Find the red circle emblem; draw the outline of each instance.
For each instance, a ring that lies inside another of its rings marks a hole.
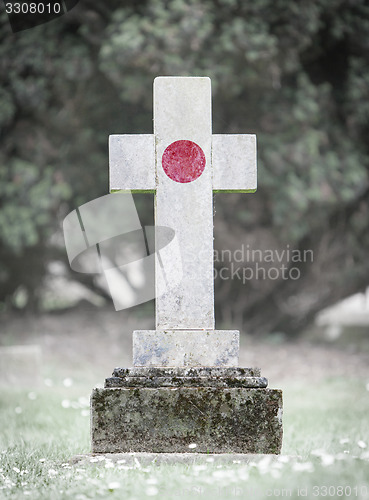
[[[206,162],[205,155],[200,146],[193,142],[188,140],[180,140],[174,142],[167,147],[163,153],[162,160],[163,169],[169,178],[176,182],[183,183],[188,183],[197,179],[202,173],[205,167]]]

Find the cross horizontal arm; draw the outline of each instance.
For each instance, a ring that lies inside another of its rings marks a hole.
[[[255,192],[257,188],[256,142],[256,135],[242,134],[229,135],[225,134],[219,135],[214,134],[212,137],[212,155],[213,177],[213,191],[243,192]]]
[[[110,135],[109,140],[109,166],[110,192],[119,191],[146,192],[155,192],[156,186],[155,147],[154,135],[148,134],[137,134],[133,135]]]

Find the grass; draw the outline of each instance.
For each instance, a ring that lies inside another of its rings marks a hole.
[[[265,457],[247,464],[235,463],[221,465],[210,458],[198,465],[142,465],[138,460],[133,465],[115,464],[108,460],[71,465],[70,460],[73,455],[89,453],[89,434],[88,399],[89,387],[81,386],[43,388],[34,392],[10,390],[0,392],[0,498],[63,499],[83,500],[92,498],[111,499],[137,499],[155,497],[165,500],[175,498],[227,499],[232,498],[316,497],[369,499],[369,428],[368,424],[369,396],[365,381],[341,377],[327,380],[313,386],[300,382],[284,386],[284,442],[282,456],[276,460]]]

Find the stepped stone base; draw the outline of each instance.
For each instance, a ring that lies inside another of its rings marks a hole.
[[[280,453],[282,442],[282,391],[266,388],[267,382],[258,369],[242,368],[204,368],[198,367],[189,369],[147,368],[136,368],[129,369],[115,369],[112,377],[106,380],[105,388],[94,390],[91,397],[91,423],[92,453],[148,452],[153,453],[187,453],[193,448],[188,445],[197,444],[193,449],[198,453],[259,453],[276,454]]]

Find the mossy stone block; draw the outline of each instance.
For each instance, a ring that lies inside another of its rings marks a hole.
[[[95,388],[91,397],[91,426],[92,452],[97,453],[141,452],[184,453],[191,451],[190,444],[197,444],[193,451],[199,453],[257,453],[280,454],[282,442],[282,391],[273,389],[198,387],[185,387],[173,388],[169,387],[151,388],[141,387],[139,388]]]

